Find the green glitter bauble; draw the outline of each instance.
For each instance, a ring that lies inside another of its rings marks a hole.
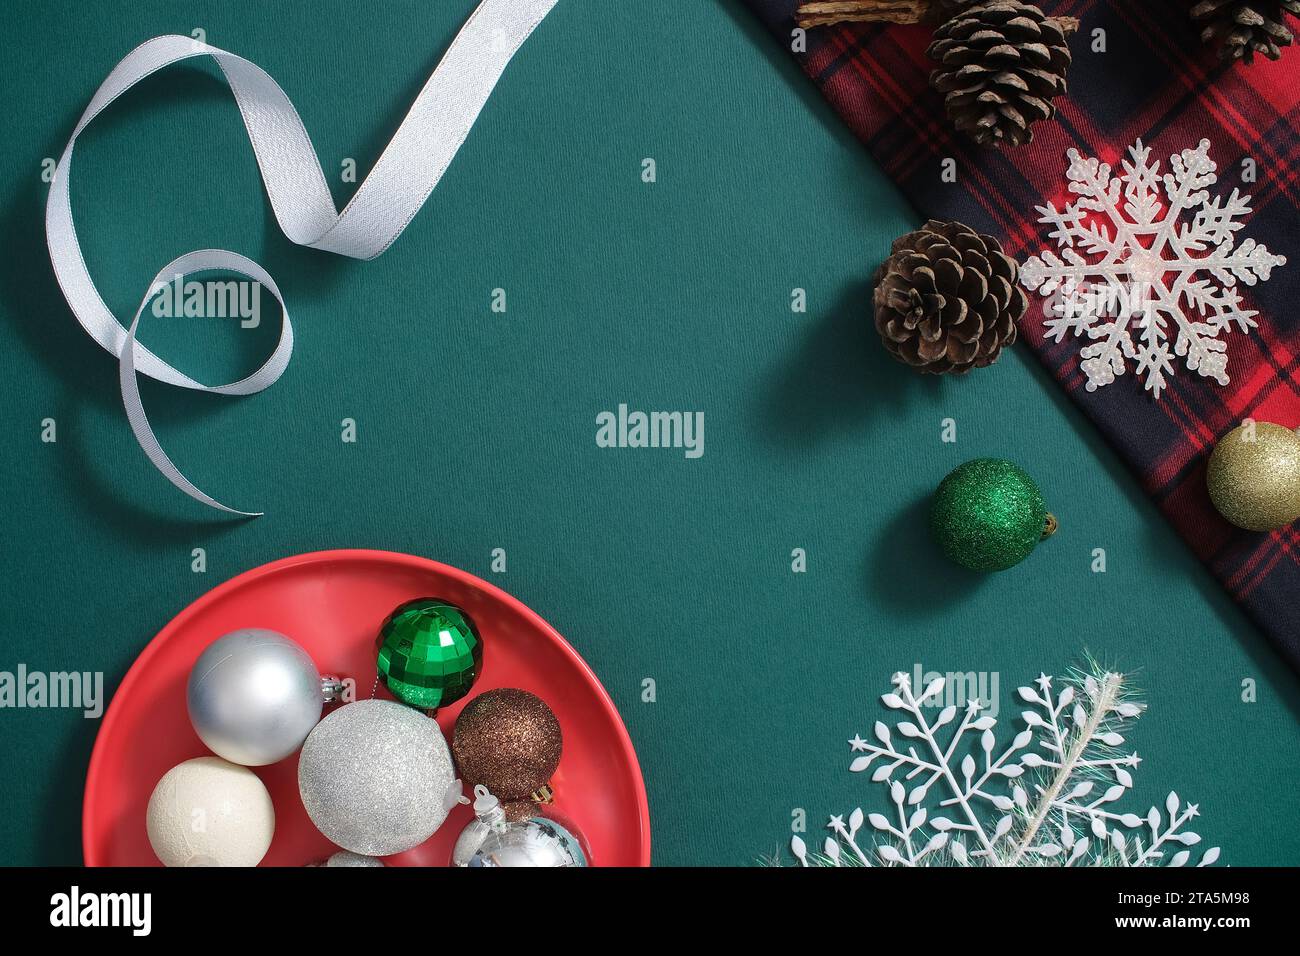
[[[988,457],[970,461],[953,470],[940,484],[933,499],[930,521],[933,535],[944,553],[955,562],[972,570],[985,572],[1005,570],[1023,561],[1041,540],[1055,531],[1056,521],[1047,511],[1041,492],[1029,475],[1013,462]]]
[[[468,615],[456,606],[435,598],[420,598],[403,604],[394,610],[380,627],[377,674],[398,701],[425,710],[447,705],[465,696],[475,682],[482,665],[483,644],[476,627]]]

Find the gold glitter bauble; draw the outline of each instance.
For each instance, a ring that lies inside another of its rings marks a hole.
[[[562,749],[562,737],[558,721],[548,705],[537,696],[523,690],[506,688],[488,691],[472,699],[458,716],[453,733],[452,750],[454,759],[467,789],[481,783],[504,803],[527,798],[548,782],[557,769]]]
[[[1248,422],[1227,434],[1218,442],[1208,464],[1207,481],[1210,496],[1216,508],[1232,524],[1250,531],[1269,531],[1279,529],[1300,518],[1300,435],[1280,425],[1267,422]]]

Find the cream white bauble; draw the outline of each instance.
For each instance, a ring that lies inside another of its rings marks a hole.
[[[210,756],[187,760],[169,770],[156,785],[147,808],[147,834],[153,850],[164,866],[257,866],[269,848],[274,830],[274,811],[270,795],[261,780],[250,769]]]

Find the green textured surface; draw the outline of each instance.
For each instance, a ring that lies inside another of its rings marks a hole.
[[[472,3],[263,3],[146,1],[104,11],[87,3],[6,3],[0,21],[7,102],[0,173],[3,428],[4,580],[0,668],[103,670],[112,688],[148,639],[193,598],[239,571],[288,554],[329,547],[377,547],[423,554],[485,576],[537,609],[586,656],[624,714],[648,779],[657,862],[745,864],[786,844],[792,808],[805,808],[814,826],[871,798],[868,782],[847,772],[849,737],[869,733],[894,670],[998,671],[1005,715],[1016,685],[1069,666],[1085,646],[1115,665],[1138,670],[1151,707],[1130,738],[1144,758],[1133,800],[1144,808],[1172,789],[1202,805],[1201,833],[1232,863],[1300,863],[1293,788],[1300,755],[1298,682],[1177,540],[1109,451],[1022,349],[961,381],[923,380],[889,360],[867,332],[868,277],[913,216],[799,73],[738,6],[678,0],[656,6],[565,0],[521,51],[432,200],[388,253],[366,264],[292,246],[274,225],[234,103],[209,66],[172,68],[117,103],[79,145],[72,197],[89,265],[110,307],[127,314],[160,264],[189,249],[220,245],[261,260],[284,288],[299,338],[292,366],[269,392],[235,401],[145,383],[142,394],[165,448],[216,498],[269,512],[251,523],[214,520],[160,479],[137,449],[119,405],[115,364],[77,328],[54,284],[44,248],[42,158],[57,155],[90,95],[116,60],[149,35],[194,30],[267,68],[295,101],[329,172],[351,156],[364,174]],[[0,711],[5,804],[0,816],[0,861],[78,862],[80,790],[97,723],[66,711]],[[947,565],[927,540],[926,496],[956,463],[986,454],[1016,459],[1037,479],[1062,529],[1018,568],[982,580]],[[260,362],[273,332],[155,322],[142,336],[189,373],[216,378]],[[625,402],[632,408],[705,411],[706,454],[596,447],[595,415]],[[492,288],[508,290],[508,314],[488,310]],[[357,419],[358,443],[339,442],[342,418]],[[44,417],[58,419],[58,443],[39,441]],[[791,313],[792,288],[807,289],[808,313]],[[791,573],[791,549],[807,549],[807,573]],[[642,158],[656,158],[658,182],[640,181]],[[1090,573],[1093,548],[1106,549],[1108,572]],[[944,418],[956,419],[958,443],[939,441]],[[490,553],[506,549],[508,573],[491,573]],[[207,573],[190,572],[195,547],[207,549]],[[656,681],[657,703],[641,702],[643,679]],[[1240,701],[1245,679],[1257,681],[1258,702]]]

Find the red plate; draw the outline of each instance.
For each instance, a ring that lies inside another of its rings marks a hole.
[[[185,609],[150,642],[128,672],[105,715],[89,765],[83,807],[83,845],[86,865],[159,865],[146,838],[145,810],[156,781],[177,762],[208,753],[188,721],[184,692],[190,668],[203,649],[221,635],[240,627],[262,627],[284,632],[304,646],[322,672],[356,679],[358,698],[370,697],[375,674],[375,637],[381,620],[398,604],[421,595],[443,597],[470,612],[485,639],[484,666],[473,693],[506,685],[530,690],[548,701],[565,732],[562,761],[553,780],[556,808],[583,829],[596,866],[647,866],[650,861],[649,812],[643,780],[631,740],[608,694],[576,651],[533,611],[495,587],[460,570],[418,557],[381,551],[337,550],[290,557],[246,572],[212,590]],[[310,823],[297,792],[297,755],[277,764],[253,769],[267,785],[275,806],[277,829],[263,864],[297,866],[322,860],[337,849]],[[395,865],[446,865],[457,834],[473,815],[463,805],[421,846],[388,860]],[[437,719],[447,737],[465,700],[438,712]]]

